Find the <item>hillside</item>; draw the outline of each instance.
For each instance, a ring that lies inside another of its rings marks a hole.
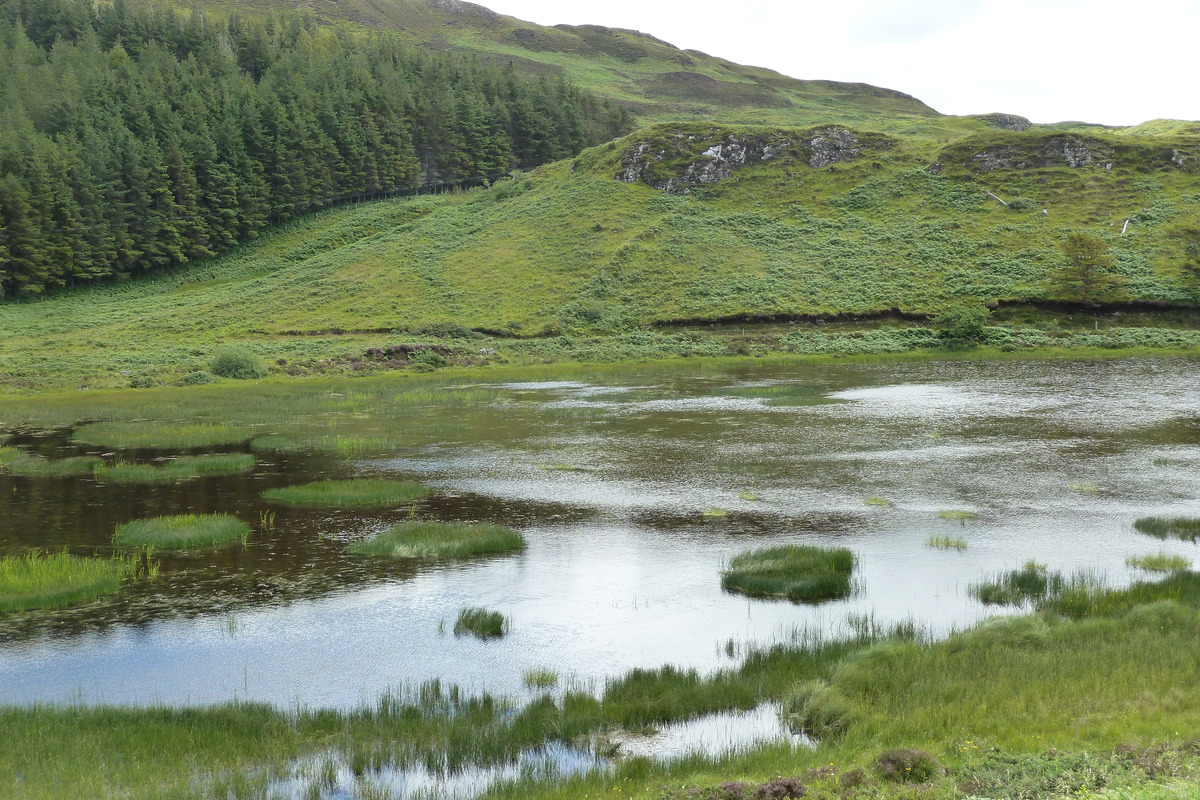
[[[67,381],[104,386],[143,374],[164,381],[204,367],[215,342],[244,341],[268,361],[339,357],[453,328],[469,328],[513,340],[497,347],[521,349],[520,337],[613,336],[664,323],[735,318],[834,318],[847,315],[932,314],[953,305],[1069,299],[1055,273],[1065,265],[1059,243],[1070,230],[1089,230],[1109,243],[1127,300],[1193,305],[1197,288],[1182,271],[1184,243],[1170,235],[1179,220],[1200,218],[1200,143],[1190,136],[1145,143],[1120,136],[995,132],[938,147],[834,126],[803,129],[662,124],[485,190],[380,202],[313,215],[228,255],[170,277],[97,288],[0,308],[0,369],[10,387]]]

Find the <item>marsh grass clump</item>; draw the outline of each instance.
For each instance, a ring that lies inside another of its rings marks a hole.
[[[1019,605],[1028,601],[1042,599],[1061,592],[1067,588],[1067,582],[1060,573],[1048,573],[1045,565],[1030,561],[1018,570],[1013,570],[998,576],[995,580],[969,586],[970,593],[985,604],[1004,605]]]
[[[849,596],[851,589],[851,577],[855,564],[855,556],[846,548],[831,549],[799,545],[786,545],[749,551],[736,556],[722,577],[723,588],[753,596],[781,597],[796,602],[817,602]]]
[[[348,479],[350,480],[323,481],[288,487],[269,489],[263,493],[263,498],[269,501],[296,506],[346,508],[376,508],[394,506],[424,498],[429,494],[429,490],[420,484],[386,479]]]
[[[428,558],[451,559],[483,554],[519,551],[525,547],[524,536],[516,531],[499,525],[431,522],[403,522],[367,540],[352,544],[347,550],[349,554],[372,557],[401,558]]]
[[[868,506],[879,507],[890,507],[893,505],[891,501],[885,498],[877,497],[869,497],[864,500],[864,504]]]
[[[61,459],[50,459],[11,448],[3,448],[7,450],[12,450],[17,454],[0,460],[0,469],[14,475],[25,477],[72,477],[88,475],[103,461],[99,458],[92,456],[80,456]]]
[[[467,607],[460,610],[453,629],[455,636],[468,635],[473,635],[481,639],[500,638],[507,632],[508,622],[505,616],[498,612],[479,607]]]
[[[1139,518],[1134,523],[1134,529],[1141,533],[1162,539],[1173,538],[1195,542],[1200,536],[1200,517],[1180,517],[1174,518],[1152,517]]]
[[[243,474],[250,472],[256,464],[255,456],[249,454],[236,453],[232,454],[214,454],[173,459],[157,466],[149,464],[131,464],[119,460],[109,465],[101,464],[96,466],[95,474],[98,479],[122,483],[142,483],[146,484],[169,483],[208,476]]]
[[[974,520],[978,518],[978,514],[967,510],[960,510],[951,509],[947,510],[943,510],[938,513],[938,518],[958,522],[964,526],[968,520]]]
[[[968,545],[967,541],[960,537],[943,536],[932,536],[927,539],[926,546],[937,549],[953,549],[960,552],[966,550]]]
[[[1165,573],[1181,571],[1189,569],[1192,562],[1185,557],[1163,553],[1140,556],[1129,556],[1125,562],[1128,566],[1146,571]]]
[[[97,597],[116,592],[125,578],[136,571],[140,559],[129,557],[101,558],[82,558],[65,553],[34,553],[0,559],[0,611],[11,611],[56,608],[88,601]]]
[[[249,429],[236,425],[224,423],[144,421],[140,422],[101,422],[84,425],[74,432],[71,441],[120,449],[186,449],[234,444],[246,441],[251,435]]]
[[[132,521],[117,526],[114,541],[119,545],[169,550],[206,547],[237,541],[245,543],[250,533],[250,525],[228,515],[220,514],[198,515],[197,514],[163,516]]]
[[[555,671],[543,668],[528,670],[523,675],[523,682],[526,687],[532,689],[546,689],[554,687],[558,682],[559,678],[559,674]]]
[[[926,752],[911,748],[896,748],[885,751],[877,758],[875,764],[881,778],[891,782],[914,783],[926,783],[941,773],[941,766],[933,756]]]
[[[257,379],[266,377],[268,373],[266,366],[254,355],[240,348],[224,347],[215,351],[208,371],[213,375],[240,380]]]

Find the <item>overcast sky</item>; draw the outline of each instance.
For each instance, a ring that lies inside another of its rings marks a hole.
[[[912,94],[943,113],[959,115],[999,111],[1023,115],[1037,122],[1075,120],[1124,126],[1156,118],[1200,119],[1200,0],[841,0],[745,0],[730,2],[667,0],[477,0],[497,12],[546,25],[587,23],[641,30],[685,49],[695,49],[741,63],[768,67],[797,78],[864,82]]]

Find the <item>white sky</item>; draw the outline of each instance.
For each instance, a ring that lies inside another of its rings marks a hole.
[[[1113,125],[1129,125],[1156,118],[1200,119],[1200,0],[841,0],[726,0],[476,0],[495,11],[542,24],[594,24],[640,30],[685,49],[695,49],[736,62],[768,67],[796,78],[864,82],[909,93],[945,114],[1016,113],[1038,122],[1076,120]]]

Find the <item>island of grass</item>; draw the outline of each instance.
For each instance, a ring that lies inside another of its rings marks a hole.
[[[421,558],[456,559],[476,555],[518,551],[525,548],[524,536],[517,531],[499,525],[428,522],[405,522],[371,538],[351,545],[346,551],[353,555],[404,559]]]
[[[1057,573],[1049,573],[1045,565],[1030,561],[1018,570],[1013,570],[1002,574],[990,581],[970,585],[969,592],[983,603],[990,605],[1020,605],[1029,601],[1036,601],[1061,593],[1067,585],[1066,580]]]
[[[14,611],[56,608],[85,602],[117,591],[125,578],[136,570],[138,560],[133,558],[84,558],[62,553],[49,554],[33,553],[0,559],[0,611]]]
[[[454,636],[469,634],[481,639],[499,638],[505,635],[507,628],[507,620],[501,613],[484,608],[476,607],[468,607],[460,610],[454,628]]]
[[[76,430],[72,436],[72,441],[120,449],[188,449],[242,443],[251,437],[250,430],[241,426],[226,423],[145,421],[141,422],[101,422],[85,425]]]
[[[110,465],[99,465],[95,467],[95,476],[99,479],[122,483],[140,483],[149,484],[174,482],[209,476],[245,474],[254,468],[256,460],[253,455],[241,453],[230,453],[183,457],[168,461],[160,465],[123,463],[119,461]]]
[[[1174,538],[1187,541],[1195,541],[1200,538],[1200,518],[1192,517],[1165,518],[1159,517],[1146,517],[1137,519],[1134,523],[1134,527],[1138,532],[1161,539]]]
[[[420,484],[386,479],[349,479],[351,480],[324,481],[267,490],[263,495],[265,500],[292,506],[347,508],[377,508],[394,506],[424,498],[429,494],[429,490]]]
[[[245,543],[250,533],[250,525],[230,515],[218,514],[200,515],[188,514],[135,520],[118,526],[114,538],[116,543],[124,546],[171,550],[208,547],[238,541]]]
[[[736,556],[730,563],[730,568],[722,576],[722,588],[752,596],[785,598],[794,602],[812,603],[847,597],[851,591],[851,578],[856,561],[850,550],[843,548],[832,549],[799,545],[788,545],[749,551]]]
[[[11,474],[24,477],[71,477],[91,474],[94,469],[103,462],[100,458],[92,456],[80,456],[61,459],[49,459],[10,447],[0,447],[0,469]]]

